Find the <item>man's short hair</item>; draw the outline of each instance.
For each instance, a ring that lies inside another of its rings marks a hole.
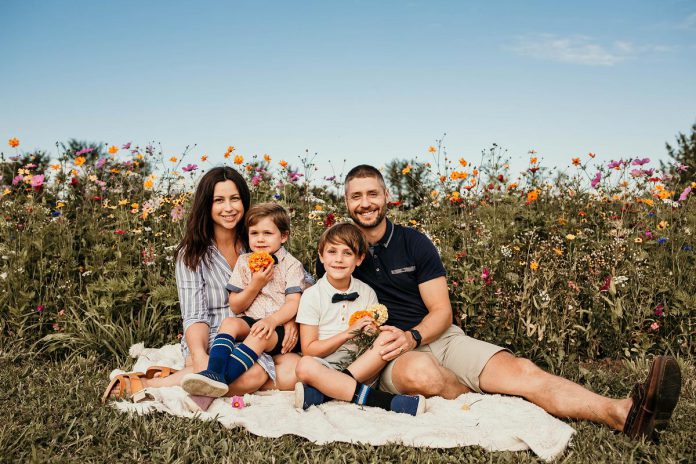
[[[360,229],[353,223],[345,222],[336,224],[324,231],[319,240],[318,247],[319,254],[323,253],[324,249],[327,244],[344,244],[349,248],[358,256],[364,256],[367,252],[368,244],[366,238]]]
[[[351,169],[347,174],[345,178],[345,188],[347,189],[348,184],[352,179],[357,178],[362,178],[373,177],[378,179],[385,191],[387,190],[385,181],[380,171],[376,168],[370,165],[362,164],[364,165],[359,165]]]
[[[247,230],[265,218],[270,218],[282,234],[290,234],[290,229],[291,219],[287,211],[281,206],[275,203],[268,202],[256,204],[250,207],[246,215],[246,226]]]

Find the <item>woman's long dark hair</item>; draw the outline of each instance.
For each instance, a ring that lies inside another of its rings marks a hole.
[[[248,248],[245,226],[245,218],[250,205],[250,192],[247,184],[243,177],[234,169],[230,167],[222,166],[213,168],[204,175],[200,180],[196,190],[191,210],[187,222],[184,237],[176,249],[175,256],[181,256],[184,264],[192,270],[196,269],[202,260],[206,258],[208,247],[213,243],[214,233],[214,225],[211,214],[215,185],[230,179],[236,186],[239,192],[244,209],[244,214],[235,228],[236,240],[241,240],[244,246]]]

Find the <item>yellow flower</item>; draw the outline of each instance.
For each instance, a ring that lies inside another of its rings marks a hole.
[[[143,185],[145,189],[149,189],[153,188],[153,182],[151,179],[147,179],[143,184]]]
[[[432,190],[430,194],[432,198],[437,198],[439,194],[439,191],[434,189],[435,190]]]
[[[65,203],[61,202],[57,202],[56,207],[58,209],[63,208],[65,205]]]
[[[98,179],[96,175],[91,175],[90,174],[89,179],[91,182],[95,182]]]
[[[236,155],[234,158],[234,164],[235,164],[239,165],[243,163],[244,159],[242,155]]]
[[[54,170],[59,170],[61,166],[59,165],[61,164],[53,164],[52,166],[51,164],[51,169]]]
[[[428,150],[430,153],[434,153],[438,150],[433,146],[429,146],[428,149]]]
[[[201,161],[203,162],[207,161],[208,157],[207,155],[202,155],[201,157]]]
[[[8,143],[10,147],[15,148],[19,146],[20,145],[20,141],[16,137],[12,137],[14,138],[9,139]]]
[[[509,184],[507,188],[509,189],[507,190],[512,190],[517,188],[518,187],[518,183],[517,182],[513,182]]]
[[[669,227],[669,223],[667,221],[663,220],[664,221],[660,221],[657,226],[658,229],[663,230]]]
[[[131,206],[131,209],[136,210],[139,208],[139,204],[137,203],[133,203],[129,206]]]
[[[267,154],[263,154],[265,155],[263,157],[266,162],[270,162],[271,161],[271,157]]]
[[[553,252],[554,251],[556,255],[561,256],[563,255],[563,250],[559,248],[553,248]]]
[[[692,182],[691,185],[692,188],[696,188],[696,182]]]
[[[12,191],[8,188],[5,188],[3,192],[4,195],[9,195],[11,192]]]
[[[314,209],[317,211],[322,211],[323,209],[324,208],[320,205],[319,204],[315,205]]]
[[[403,168],[401,172],[403,176],[407,174],[411,171],[412,167],[409,163],[405,168]]]
[[[464,158],[460,158],[459,161],[460,165],[464,167],[465,167],[469,164],[467,162]]]
[[[279,163],[279,165],[283,168],[287,167],[288,163],[287,161],[283,160],[282,159]]]
[[[84,165],[86,162],[86,158],[82,156],[80,156],[75,159],[75,165],[80,166]]]
[[[638,237],[634,239],[634,242],[637,243],[642,243],[643,241],[644,240],[640,237]]]
[[[113,145],[108,149],[108,153],[112,154],[112,155],[117,153],[119,150],[117,146]]]
[[[169,158],[169,161],[173,163],[177,162],[177,158],[173,156]]]
[[[78,175],[78,171],[74,169],[71,170],[71,175],[76,176]]]
[[[536,260],[533,260],[530,264],[530,268],[532,271],[536,271],[539,267],[539,265]]]
[[[575,235],[571,234],[567,234],[566,237],[567,240],[571,241],[575,239],[576,237]]]
[[[458,191],[454,191],[453,193],[452,191],[451,197],[455,199],[459,198],[460,196],[460,192]]]
[[[115,168],[111,168],[113,169],[110,169],[110,172],[115,174],[119,174],[120,172],[120,170]]]
[[[412,219],[413,220],[408,221],[413,225],[417,225],[418,223],[417,221]]]
[[[124,199],[123,199],[119,201],[118,204],[120,206],[126,205],[128,202],[128,200]]]
[[[567,222],[567,220],[563,217],[559,217],[557,221],[559,225],[565,225]]]

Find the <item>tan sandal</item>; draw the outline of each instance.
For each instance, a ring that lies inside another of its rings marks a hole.
[[[112,397],[122,399],[127,397],[131,398],[135,402],[142,401],[146,396],[141,378],[146,376],[141,372],[132,372],[130,373],[120,374],[115,376],[108,385],[102,397],[101,401],[103,404]],[[118,386],[118,392],[114,395],[114,391]]]
[[[167,366],[151,366],[146,370],[145,375],[145,379],[161,378],[165,378],[177,372],[177,370]]]

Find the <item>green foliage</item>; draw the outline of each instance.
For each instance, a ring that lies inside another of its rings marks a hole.
[[[669,156],[674,160],[674,165],[669,167],[669,173],[676,178],[676,184],[680,186],[684,186],[693,182],[693,174],[696,169],[696,122],[691,126],[691,135],[679,133],[676,138],[676,145],[672,146],[667,142],[666,147]],[[661,163],[663,168],[666,167]]]

